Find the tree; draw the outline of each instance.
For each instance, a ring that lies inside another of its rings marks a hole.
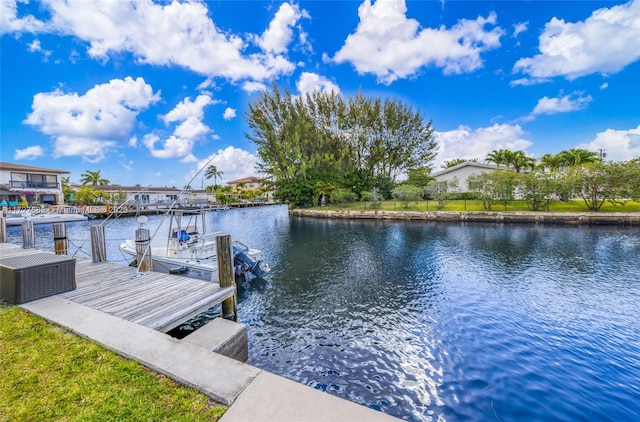
[[[500,149],[498,150],[494,150],[485,157],[485,161],[489,163],[494,163],[496,166],[507,165],[507,160],[506,153],[509,151],[504,149]]]
[[[451,200],[452,200],[459,185],[459,181],[457,177],[455,177],[452,179],[447,181],[443,181],[439,182],[434,180],[430,182],[426,189],[426,191],[430,197],[437,201],[437,209],[443,209],[446,204]]]
[[[603,163],[598,160],[590,164],[575,166],[569,169],[567,177],[571,184],[574,193],[582,198],[589,210],[594,211],[598,211],[606,201],[616,204],[624,203],[629,198],[633,196],[633,183],[637,184],[637,178],[634,182],[630,177],[638,176],[640,172],[634,167],[633,162],[611,163]]]
[[[441,168],[445,169],[450,168],[463,163],[468,162],[478,162],[479,160],[478,158],[474,158],[468,159],[460,157],[445,161],[441,164]]]
[[[533,170],[535,167],[535,161],[532,157],[528,157],[524,151],[521,150],[513,152],[510,156],[510,164],[512,165],[515,172],[519,173],[523,170],[528,169]]]
[[[415,202],[419,201],[422,197],[423,189],[417,186],[406,184],[402,184],[394,187],[392,194],[395,199],[401,201],[405,209],[409,207],[410,202]]]
[[[218,170],[216,166],[214,165],[209,165],[205,173],[205,178],[208,179],[214,178],[214,185],[218,184],[217,183],[217,178],[222,176],[223,172]]]
[[[338,188],[332,192],[331,199],[335,202],[339,203],[341,208],[344,203],[351,202],[355,201],[357,199],[357,195],[353,191],[346,189],[342,188]]]
[[[88,170],[81,174],[80,182],[84,185],[94,185],[92,186],[101,185],[108,185],[110,181],[101,177],[100,170],[94,171],[90,171]]]
[[[556,179],[548,173],[531,172],[526,174],[518,174],[517,185],[519,191],[531,211],[537,211],[547,209],[557,187]]]
[[[514,193],[516,185],[516,174],[506,170],[496,170],[494,171],[472,175],[467,178],[470,187],[473,191],[477,192],[478,196],[483,202],[483,209],[490,210],[494,202],[502,202],[506,211],[508,202],[514,199]]]
[[[564,162],[562,155],[558,154],[554,155],[550,154],[544,154],[540,159],[538,166],[539,169],[545,170],[545,169],[553,173],[559,170],[562,166]]]
[[[571,167],[585,164],[589,164],[594,163],[599,161],[599,157],[598,153],[589,151],[584,149],[572,148],[572,149],[561,151],[559,154],[561,158],[563,166]]]

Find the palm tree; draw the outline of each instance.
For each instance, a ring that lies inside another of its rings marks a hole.
[[[102,178],[100,174],[100,170],[95,171],[91,171],[87,170],[85,173],[81,174],[81,178],[80,180],[83,185],[94,185],[92,186],[100,185],[100,186],[109,184],[109,180]]]
[[[214,165],[210,165],[207,169],[205,174],[205,178],[207,179],[214,178],[214,185],[218,184],[217,183],[217,177],[221,177],[224,173],[222,171],[218,171],[217,167]]]
[[[521,169],[535,169],[535,160],[531,157],[527,156],[524,151],[520,150],[519,151],[515,151],[511,157],[511,163],[516,173],[520,173]]]
[[[562,151],[558,154],[562,156],[563,164],[569,167],[575,166],[597,162],[599,159],[598,153],[589,151],[584,149],[576,148],[571,149]]]
[[[553,155],[547,153],[540,158],[540,162],[538,167],[542,169],[547,169],[552,173],[559,170],[562,166],[563,162],[563,157],[559,154]]]
[[[461,164],[465,162],[479,162],[478,158],[474,158],[468,159],[460,157],[458,157],[451,160],[445,161],[441,164],[441,168],[446,169]]]
[[[499,149],[501,150],[494,150],[486,156],[485,161],[491,163],[491,162],[495,164],[499,167],[501,165],[507,165],[508,168],[506,157],[506,153],[511,151],[509,151],[504,149]]]

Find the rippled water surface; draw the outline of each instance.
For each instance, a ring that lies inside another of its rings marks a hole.
[[[227,231],[235,238],[260,249],[273,269],[268,280],[256,280],[243,286],[240,297],[240,319],[249,325],[250,363],[320,390],[407,420],[485,421],[582,420],[640,421],[640,231],[636,228],[394,222],[328,220],[290,217],[284,207],[265,207],[209,214],[210,224]],[[131,235],[137,226],[134,219],[123,219],[107,225],[109,260],[126,262],[117,250],[117,240]],[[88,232],[87,223],[68,224],[70,239]],[[37,226],[39,247],[46,248],[47,226]],[[20,243],[19,228],[10,227],[10,241]]]

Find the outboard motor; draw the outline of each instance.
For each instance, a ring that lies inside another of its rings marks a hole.
[[[239,267],[241,270],[248,271],[254,275],[255,277],[262,278],[266,276],[269,270],[267,265],[263,263],[259,260],[255,261],[250,258],[247,253],[240,248],[234,245],[233,248],[233,253],[234,265],[237,271]]]

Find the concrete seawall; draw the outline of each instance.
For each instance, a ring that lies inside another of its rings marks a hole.
[[[584,225],[607,225],[640,226],[640,213],[564,213],[542,212],[450,212],[446,211],[426,212],[400,211],[379,211],[375,210],[367,211],[348,210],[342,211],[320,210],[289,209],[291,215],[322,218],[351,219],[402,220],[413,220],[443,222],[523,223],[547,224]]]

